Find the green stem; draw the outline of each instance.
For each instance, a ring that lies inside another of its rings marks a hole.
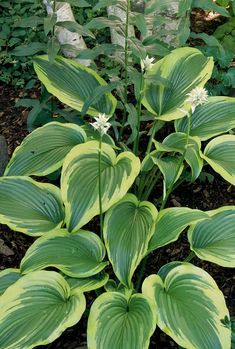
[[[137,136],[135,140],[134,145],[133,152],[134,150],[135,155],[138,155],[139,146],[140,136],[140,132],[141,114],[141,110],[143,95],[143,87],[144,83],[143,72],[141,72],[140,89],[138,101],[137,106]]]
[[[102,146],[102,135],[100,134],[99,144],[98,161],[98,168],[99,176],[98,174],[99,180],[99,203],[100,221],[100,237],[102,237],[103,231],[103,218],[102,201],[102,192],[101,169],[101,164]]]
[[[56,11],[56,0],[54,0],[53,3],[53,15],[55,15]],[[52,37],[56,36],[55,35],[55,25],[53,25],[52,32]]]
[[[139,178],[138,193],[138,195],[137,195],[140,200],[143,192],[143,190],[145,186],[145,182],[146,174],[142,172],[141,171]]]
[[[142,262],[140,271],[136,286],[136,291],[138,292],[140,288],[141,284],[144,274],[145,269],[147,262],[148,256],[149,255],[145,256]]]
[[[161,174],[160,170],[155,176],[155,177],[152,181],[150,186],[146,189],[146,193],[144,197],[143,196],[143,200],[147,200],[149,197],[157,182],[161,175]]]
[[[147,148],[146,155],[150,153],[151,151],[152,145],[157,129],[157,120],[155,120],[153,126],[152,131],[148,144]]]
[[[125,123],[126,123],[127,114],[126,105],[128,101],[128,40],[129,24],[129,20],[130,4],[130,0],[127,0],[126,14],[125,33],[125,46],[124,51],[125,49],[125,56],[124,60],[125,64],[124,70],[125,68],[124,83],[124,109],[122,121],[122,124],[120,132],[119,139],[122,137],[123,132]]]
[[[184,259],[184,262],[190,262],[196,255],[192,250],[189,255]]]
[[[176,180],[179,174],[180,169],[184,161],[187,150],[189,137],[190,129],[190,118],[191,114],[188,114],[187,119],[187,130],[186,139],[185,148],[179,163],[177,169],[177,170],[169,188],[166,194],[164,199],[163,199],[160,210],[164,209],[165,206],[170,195],[172,191]]]

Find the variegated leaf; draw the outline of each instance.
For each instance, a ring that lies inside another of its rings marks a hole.
[[[226,206],[218,209],[207,212],[210,218],[209,220],[204,221],[193,224],[190,228],[188,232],[188,238],[192,249],[196,254],[199,258],[215,263],[224,267],[235,267],[235,206]]]
[[[62,178],[61,183],[63,200],[65,204],[66,218],[67,226],[69,231],[76,231],[88,222],[99,213],[99,161],[99,142],[95,141],[91,141],[77,146],[66,156],[62,171]],[[133,183],[140,170],[140,161],[132,152],[124,152],[117,156],[110,145],[103,143],[101,157],[101,185],[102,207],[103,212],[107,211],[111,206],[123,198]]]
[[[28,177],[21,176],[17,177],[13,176],[14,177],[0,177],[0,223],[8,225],[11,229],[33,236],[40,236],[47,232],[61,227],[64,219],[64,211],[59,188],[51,184],[39,183]]]
[[[98,297],[92,305],[88,321],[88,349],[118,349],[122,348],[129,349],[147,349],[149,346],[149,340],[155,329],[156,325],[156,314],[154,310],[154,306],[148,298],[141,294],[135,294],[131,297],[118,292],[107,292]]]
[[[76,110],[82,111],[83,105],[93,98],[95,93],[98,89],[105,88],[107,84],[95,71],[73,60],[60,57],[56,57],[53,63],[49,62],[48,56],[44,55],[45,56],[39,56],[34,59],[34,67],[39,79],[46,86],[47,90],[58,98],[61,102],[66,104]],[[113,114],[117,102],[110,92],[105,91],[101,94],[99,99],[94,101],[90,106],[87,112],[89,115],[96,116],[100,113],[104,113],[110,116]]]
[[[205,57],[198,49],[187,47],[174,49],[170,54],[155,63],[147,72],[145,76],[145,93],[143,101],[144,106],[160,120],[169,121],[181,118],[185,116],[185,113],[179,109],[189,110],[191,108],[190,104],[186,101],[188,93],[196,87],[203,87],[210,77],[213,69],[213,59]],[[156,81],[160,80],[160,83],[154,83],[154,78],[156,75]]]
[[[109,258],[112,264],[115,273],[119,280],[128,287],[131,287],[131,279],[137,267],[146,253],[148,248],[148,243],[154,231],[156,218],[157,218],[157,209],[153,204],[147,201],[140,201],[132,194],[127,194],[124,198],[115,205],[106,213],[104,223],[104,238]]]
[[[159,212],[157,219],[154,233],[150,241],[148,250],[151,251],[166,245],[174,241],[176,241],[181,233],[187,226],[206,219],[210,219],[207,213],[202,211],[185,207],[176,207],[164,209]]]
[[[65,230],[59,230],[45,235],[35,241],[27,251],[21,262],[21,271],[23,274],[27,274],[33,271],[43,269],[50,266],[57,268],[67,275],[73,277],[80,277],[82,278],[91,276],[101,271],[109,263],[102,260],[105,258],[105,248],[100,238],[95,234],[88,231],[79,231],[75,233],[69,233]]]
[[[231,349],[231,330],[222,323],[229,318],[229,313],[222,293],[211,276],[205,271],[188,263],[173,262],[162,267],[157,275],[151,275],[145,279],[142,288],[143,294],[155,301],[155,310],[159,317],[158,325],[163,331],[169,335],[181,346],[188,349],[210,349],[214,348],[227,349]]]
[[[226,180],[235,186],[235,156],[234,158],[235,150],[235,135],[224,135],[215,138],[208,143],[204,151],[204,154],[201,155],[210,166]]]
[[[31,133],[25,138],[20,146],[16,148],[4,174],[8,176],[21,175],[32,175],[43,176],[53,172],[61,167],[65,157],[73,147],[86,141],[86,135],[82,128],[74,124],[64,124],[56,122],[51,122],[37,129]]]
[[[71,291],[68,284],[60,274],[52,271],[37,271],[24,276],[6,290],[4,294],[0,297],[0,348],[5,349],[31,349],[37,346],[49,344],[60,336],[65,329],[74,325],[79,321],[85,309],[85,296],[78,290]]]

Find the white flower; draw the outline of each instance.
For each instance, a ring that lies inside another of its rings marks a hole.
[[[142,60],[142,58],[140,63],[141,65],[141,69],[142,71],[146,71],[152,67],[154,59],[153,57],[151,58],[149,58],[148,54],[145,59]]]
[[[189,94],[187,94],[188,97],[186,101],[190,103],[192,108],[192,112],[194,112],[196,107],[200,105],[202,105],[207,102],[208,97],[208,93],[206,89],[201,87],[196,87],[196,88],[192,90]]]
[[[104,114],[99,113],[99,116],[97,117],[95,117],[96,122],[90,124],[99,131],[101,135],[102,135],[106,134],[108,130],[111,126],[111,125],[108,121],[109,118]]]

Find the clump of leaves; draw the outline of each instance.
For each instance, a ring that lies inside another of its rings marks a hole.
[[[78,118],[83,120],[84,126],[68,123],[50,122],[30,133],[15,151],[0,182],[0,222],[19,232],[38,238],[27,251],[18,269],[6,269],[0,273],[0,348],[28,349],[53,342],[67,328],[77,323],[85,312],[86,304],[84,293],[100,289],[98,296],[91,306],[88,319],[87,340],[89,349],[148,349],[151,337],[157,326],[183,348],[209,349],[214,348],[231,349],[231,323],[224,297],[213,279],[206,271],[193,265],[192,259],[196,257],[224,267],[235,267],[235,213],[235,206],[227,206],[206,212],[186,207],[165,208],[171,192],[186,179],[192,182],[197,179],[206,164],[231,184],[235,185],[235,136],[227,133],[235,126],[235,97],[209,97],[204,87],[213,72],[213,61],[194,48],[179,48],[155,63],[151,58],[145,57],[136,76],[140,78],[140,85],[136,92],[137,100],[133,103],[136,131],[127,146],[125,134],[128,124],[126,118],[122,124],[116,115],[117,101],[112,93],[113,85],[107,83],[93,70],[73,61],[57,57],[52,64],[46,55],[35,58],[35,69],[39,78],[50,92],[62,102],[78,111]],[[189,256],[183,261],[179,260],[166,264],[155,273],[144,278],[146,262],[160,248],[174,242],[186,228],[190,249]],[[61,171],[60,186],[34,181],[30,176],[46,176],[56,170]],[[152,123],[147,145],[142,141],[143,111],[152,115]],[[162,193],[155,195],[160,203],[157,207],[148,200],[157,183],[162,183]],[[173,130],[160,143],[157,133],[164,123],[170,124]],[[93,227],[99,225],[93,233],[86,226],[95,218]],[[116,132],[108,134],[112,124]],[[140,264],[141,270],[137,276],[136,271]]]

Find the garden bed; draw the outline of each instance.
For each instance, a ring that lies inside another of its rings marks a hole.
[[[174,191],[169,200],[169,206],[177,207],[184,206],[207,211],[223,206],[235,205],[235,189],[220,177],[216,175],[212,184],[207,182],[203,183],[198,180],[193,184],[182,184],[178,189]],[[0,88],[0,103],[3,107],[0,116],[0,133],[5,136],[9,147],[9,156],[21,142],[28,132],[26,127],[27,111],[25,108],[15,108],[14,104],[19,97],[25,97],[26,92],[23,90],[15,90],[3,84]],[[7,268],[17,268],[26,251],[35,239],[23,234],[12,231],[6,226],[0,224],[1,243],[4,242],[5,248],[0,249],[0,270]],[[235,318],[235,277],[233,269],[220,267],[214,264],[208,263],[195,258],[193,263],[209,272],[212,277],[214,278],[225,297],[231,316]],[[181,261],[185,259],[189,253],[189,246],[186,237],[183,233],[177,242],[173,243],[162,248],[153,253],[147,264],[145,276],[156,273],[161,266],[171,261]],[[60,338],[53,343],[47,346],[48,349],[78,349],[86,348],[86,328],[87,316],[83,315],[82,321],[72,328],[67,329]],[[150,349],[153,349],[157,347],[162,349],[179,348],[172,340],[159,330],[157,330],[151,339]],[[95,294],[93,290],[87,298],[88,307],[89,309],[95,298]],[[161,195],[161,187],[156,187],[153,192],[153,199]],[[93,231],[97,230],[97,225],[91,222],[89,225]],[[138,269],[136,273],[138,276]]]

